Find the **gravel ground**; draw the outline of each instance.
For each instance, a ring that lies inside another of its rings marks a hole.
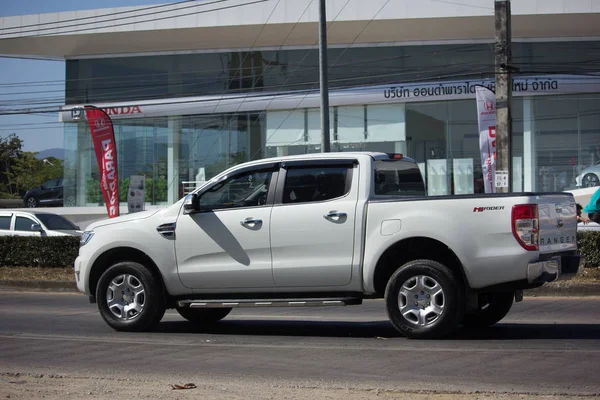
[[[533,399],[564,400],[586,400],[590,397],[557,395],[555,396],[528,394],[472,393],[450,393],[408,392],[367,388],[351,388],[323,383],[309,384],[302,382],[269,382],[218,380],[199,379],[194,382],[180,381],[159,377],[128,378],[122,379],[98,376],[70,376],[46,374],[11,373],[0,373],[0,399],[38,399],[55,400],[88,398],[97,399],[112,399],[116,398],[137,399],[210,399],[245,400],[271,399],[308,400],[322,399],[337,400],[380,400],[384,399],[405,400],[456,400],[469,399],[492,400]],[[172,385],[184,385],[188,383],[194,383],[195,388],[178,390],[173,390]]]

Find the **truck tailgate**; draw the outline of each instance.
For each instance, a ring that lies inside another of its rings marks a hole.
[[[568,194],[543,194],[537,196],[539,223],[539,250],[541,254],[573,250],[577,249],[576,235],[577,231],[576,206],[572,195]]]

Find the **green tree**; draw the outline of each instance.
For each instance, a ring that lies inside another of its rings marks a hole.
[[[64,164],[63,160],[57,159],[53,157],[48,157],[42,161],[42,169],[41,173],[44,181],[50,179],[62,177],[64,173]]]
[[[145,185],[145,201],[150,203],[165,202],[168,200],[168,186],[166,177],[160,176],[155,179],[146,176]],[[90,178],[87,182],[86,198],[86,202],[100,205],[104,205],[104,203],[99,180]],[[123,203],[127,202],[127,192],[130,182],[129,178],[119,179],[119,201]]]
[[[13,172],[15,161],[22,156],[22,141],[17,135],[13,133],[4,138],[0,136],[0,196],[5,197],[13,197],[18,196],[19,192],[18,189],[13,181]]]
[[[92,203],[100,205],[104,205],[104,200],[99,180],[91,178],[87,180],[86,196],[86,200],[88,203]],[[118,186],[119,184],[119,202],[127,202],[127,192],[129,187],[130,181],[129,177],[123,179],[119,179]]]
[[[25,152],[22,150],[23,142],[17,135],[11,134],[4,138],[0,137],[0,198],[18,198],[23,195],[25,191],[41,184],[48,180],[62,177],[64,169],[62,160],[57,159],[53,157],[43,160],[36,159],[36,152]]]
[[[100,181],[92,178],[89,178],[86,183],[86,202],[89,203],[101,205],[103,204],[103,199],[100,187]]]
[[[146,176],[145,187],[145,201],[153,203],[164,202],[168,201],[168,184],[166,176],[159,176],[155,179]]]
[[[23,152],[20,157],[14,160],[12,175],[12,180],[18,191],[23,191],[39,185],[49,180],[62,177],[64,169],[62,160],[59,160],[52,157],[45,160],[40,160],[36,158],[36,153],[28,152]]]

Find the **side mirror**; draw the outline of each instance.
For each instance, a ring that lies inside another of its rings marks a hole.
[[[199,194],[193,193],[186,196],[183,207],[184,209],[184,213],[188,214],[198,212],[200,211],[200,199],[198,195]]]
[[[36,232],[43,232],[43,229],[41,225],[39,224],[32,224],[30,230]]]

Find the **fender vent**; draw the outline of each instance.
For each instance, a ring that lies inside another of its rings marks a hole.
[[[176,223],[166,223],[168,224],[163,224],[159,226],[156,228],[159,233],[160,234],[164,237],[170,239],[175,237],[175,235]]]

